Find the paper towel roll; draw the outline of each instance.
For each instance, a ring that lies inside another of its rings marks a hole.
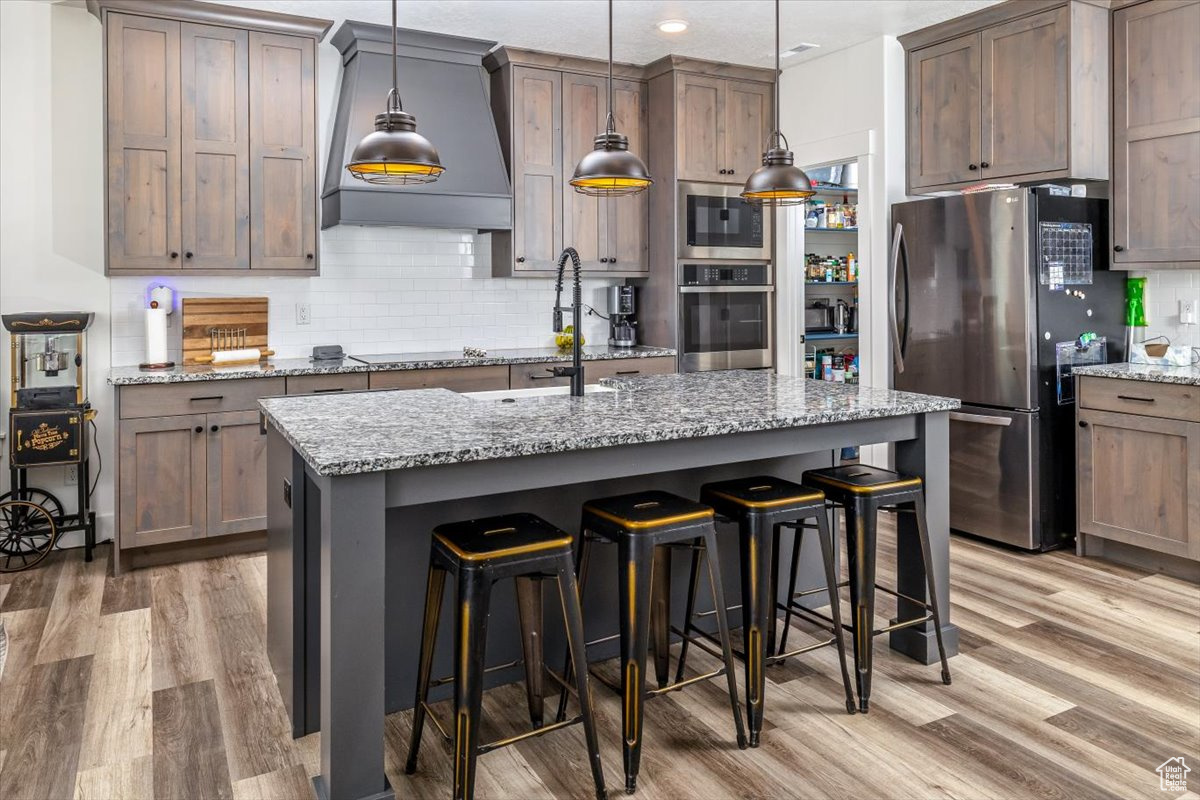
[[[163,308],[145,308],[146,364],[160,364],[168,361],[167,328],[167,310]]]

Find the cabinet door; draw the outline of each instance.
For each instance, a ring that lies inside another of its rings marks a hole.
[[[718,79],[684,73],[677,75],[677,103],[676,140],[678,177],[682,180],[723,182],[727,180],[724,170],[723,128],[725,123],[723,116],[725,81]]]
[[[761,166],[762,158],[773,121],[772,85],[763,83],[727,81],[724,95],[724,165],[728,181],[744,182],[754,170]]]
[[[908,100],[910,105],[908,128],[908,175],[910,188],[919,188],[979,179],[981,107],[981,34],[975,33],[940,44],[911,52],[908,56]]]
[[[983,178],[999,178],[1068,168],[1068,75],[1069,7],[1063,7],[987,29],[982,33],[982,142],[980,167]]]
[[[562,93],[561,72],[515,67],[512,71],[513,91],[513,151],[511,172],[515,207],[515,228],[513,234],[514,271],[545,271],[553,269],[562,245],[562,197],[563,169],[562,146]]]
[[[261,431],[258,411],[239,411],[207,415],[207,534],[213,536],[261,530],[266,528],[266,437]]]
[[[648,272],[648,191],[631,196],[606,198],[603,202],[606,207],[604,218],[607,227],[605,254],[608,258],[607,267],[609,271],[630,272]],[[648,121],[646,84],[634,81],[614,81],[614,116],[617,129],[628,137],[630,150],[645,161],[647,157],[647,131]]]
[[[1200,259],[1200,49],[1197,45],[1197,32],[1200,28],[1200,2],[1152,2],[1119,9],[1113,14],[1113,126],[1112,227],[1114,264],[1174,265],[1194,268]]]
[[[180,188],[181,143],[180,138],[180,26],[178,22],[112,13],[107,19],[107,174],[108,269],[167,270],[180,268],[181,235]]]
[[[246,269],[250,267],[249,202],[249,176],[248,33],[242,30],[185,23],[181,27],[182,147],[182,236],[184,269]]]
[[[1178,556],[1200,559],[1200,424],[1138,415],[1081,409],[1077,428],[1079,528],[1081,532]]]
[[[310,38],[253,32],[249,34],[249,112],[250,138],[251,268],[310,270],[316,268],[315,99],[314,44]]]
[[[206,529],[206,416],[201,414],[121,420],[119,427],[120,463],[118,481],[120,512],[120,547],[125,548],[174,542],[203,537]]]
[[[602,199],[577,193],[569,182],[578,160],[594,149],[593,142],[595,136],[604,131],[606,123],[607,83],[605,78],[565,73],[561,76],[562,88],[562,185],[563,207],[562,242],[578,250],[584,270],[604,270],[608,263],[607,218],[608,204]],[[629,135],[619,124],[618,130]]]

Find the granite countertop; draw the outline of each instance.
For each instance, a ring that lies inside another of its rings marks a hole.
[[[1195,366],[1183,367],[1167,367],[1155,365],[1127,363],[1115,363],[1111,364],[1082,366],[1073,369],[1073,374],[1078,375],[1162,383],[1169,383],[1200,386],[1200,367]]]
[[[565,395],[523,397],[515,402],[475,399],[444,389],[432,389],[263,399],[259,402],[267,417],[318,474],[332,476],[737,433],[780,429],[958,409],[959,400],[777,375],[766,371],[722,371],[606,379],[603,383],[616,389],[575,398]]]
[[[491,349],[485,357],[464,357],[460,351],[400,354],[385,356],[362,356],[366,361],[350,356],[339,360],[316,362],[308,358],[273,359],[265,363],[217,367],[205,365],[182,366],[160,371],[142,371],[136,366],[113,367],[109,370],[108,383],[115,386],[149,384],[161,384],[236,379],[440,368],[558,362],[571,359],[570,353],[548,348]],[[602,360],[661,357],[675,357],[675,349],[641,346],[630,348],[618,348],[601,345],[583,347],[583,360]]]

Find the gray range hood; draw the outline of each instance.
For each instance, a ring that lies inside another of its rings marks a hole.
[[[512,229],[512,195],[487,91],[481,58],[495,46],[495,42],[399,29],[399,88],[405,110],[417,116],[418,131],[436,146],[446,170],[435,183],[400,187],[370,185],[356,179],[344,168],[359,140],[374,129],[374,116],[382,112],[391,82],[391,27],[346,20],[330,40],[342,52],[343,73],[322,194],[322,228],[343,224],[456,228],[483,231]]]

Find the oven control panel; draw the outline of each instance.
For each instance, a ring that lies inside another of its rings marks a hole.
[[[708,286],[731,285],[762,286],[769,285],[771,281],[769,264],[735,264],[726,265],[707,263],[682,263],[680,267],[680,286]]]

